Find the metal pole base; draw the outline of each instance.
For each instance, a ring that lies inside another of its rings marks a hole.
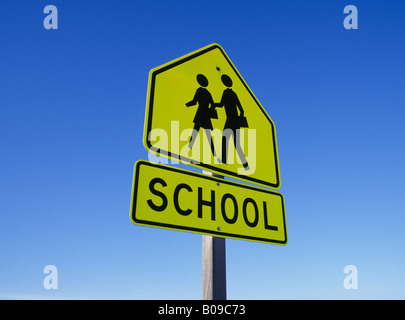
[[[213,237],[214,236],[203,235],[202,238],[202,300],[227,300],[226,291],[226,251],[225,238]]]
[[[214,236],[203,235],[202,238],[202,300],[226,300],[226,261],[225,238],[213,237]],[[203,170],[203,174],[210,175],[219,178],[224,178],[223,176],[215,174],[211,172]]]

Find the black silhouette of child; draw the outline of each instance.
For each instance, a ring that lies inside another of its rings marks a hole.
[[[209,141],[211,148],[212,153],[215,158],[216,155],[212,138],[211,131],[213,128],[211,120],[214,109],[214,104],[212,96],[210,92],[206,88],[208,85],[208,80],[203,74],[198,74],[196,78],[201,87],[197,88],[194,98],[190,102],[186,103],[186,107],[195,106],[198,102],[198,106],[193,122],[194,122],[194,126],[191,138],[190,137],[189,148],[191,149],[195,141],[200,128],[203,128]]]
[[[232,135],[235,147],[243,165],[246,170],[250,170],[245,156],[241,147],[239,143],[240,139],[239,138],[240,133],[239,129],[241,128],[240,122],[240,118],[244,116],[244,111],[236,93],[231,89],[233,83],[230,77],[225,74],[221,76],[222,83],[228,88],[223,91],[223,94],[220,103],[213,104],[216,107],[224,107],[226,115],[226,121],[224,127],[222,139],[222,163],[227,163],[227,156],[228,144],[230,136]],[[237,114],[239,109],[239,115]]]

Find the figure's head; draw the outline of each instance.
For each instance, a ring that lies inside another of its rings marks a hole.
[[[232,87],[233,83],[230,77],[229,76],[224,74],[224,75],[221,76],[221,79],[223,83],[226,87]]]
[[[204,75],[200,74],[198,74],[197,77],[197,82],[203,87],[207,87],[208,85],[208,80]]]

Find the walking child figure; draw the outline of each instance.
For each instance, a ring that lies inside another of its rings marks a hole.
[[[201,87],[197,89],[193,99],[185,104],[188,107],[198,104],[198,106],[193,122],[194,122],[194,126],[191,138],[190,137],[189,148],[192,149],[200,128],[203,128],[211,147],[211,151],[214,157],[216,157],[216,154],[212,138],[211,131],[213,128],[211,118],[217,118],[214,104],[212,96],[210,92],[206,88],[208,85],[208,80],[203,74],[198,74],[196,78],[198,83]]]
[[[246,118],[244,115],[244,111],[237,95],[231,88],[233,84],[232,79],[227,75],[225,74],[221,76],[222,83],[228,88],[223,91],[223,94],[220,103],[213,104],[216,107],[224,107],[226,115],[226,121],[224,127],[222,138],[222,163],[227,164],[227,159],[229,138],[233,136],[234,145],[245,170],[249,170],[248,162],[244,154],[240,144],[240,127],[248,127]]]

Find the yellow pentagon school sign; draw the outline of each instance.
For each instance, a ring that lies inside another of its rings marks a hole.
[[[134,173],[131,208],[131,218],[134,224],[204,234],[216,236],[284,245],[287,243],[287,231],[283,197],[280,193],[209,176],[162,165],[155,165],[143,160],[136,162]]]
[[[220,174],[277,189],[281,187],[275,126],[271,119],[252,92],[222,48],[216,44],[212,44],[154,69],[150,70],[144,136],[144,145],[149,152]]]

